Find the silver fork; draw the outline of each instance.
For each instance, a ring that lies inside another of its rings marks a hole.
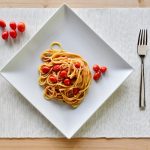
[[[145,84],[144,69],[144,59],[146,55],[146,53],[148,49],[147,42],[148,44],[148,36],[147,29],[145,29],[147,30],[144,29],[140,30],[138,39],[137,48],[137,52],[141,59],[141,73],[140,88],[139,103],[140,110],[141,108],[142,110],[145,109],[146,105],[145,98]]]

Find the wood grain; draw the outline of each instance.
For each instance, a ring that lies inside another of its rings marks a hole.
[[[46,139],[0,139],[0,150],[24,150],[28,149],[35,150],[66,150],[85,150],[83,149],[90,150],[142,150],[150,150],[150,139],[107,139],[103,138],[95,139],[73,139],[69,140],[65,139],[48,139],[44,138]],[[71,7],[84,7],[82,8],[91,7],[99,8],[108,7],[150,7],[150,0],[77,0],[25,0],[0,0],[0,6],[1,8],[6,7],[41,7],[45,8],[52,7],[58,7],[64,3],[68,4]]]
[[[93,7],[97,8],[102,7],[149,7],[150,5],[150,0],[0,0],[0,7],[41,7],[45,8],[50,7],[58,7],[64,3],[68,4],[71,7]]]
[[[0,142],[0,149],[3,150],[46,150],[150,150],[150,139],[73,139],[69,140],[65,139],[1,139]]]

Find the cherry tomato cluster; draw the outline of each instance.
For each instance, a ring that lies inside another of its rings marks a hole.
[[[48,73],[54,71],[52,72],[58,73],[59,71],[58,78],[54,75],[51,73],[50,73],[49,80],[50,82],[55,83],[59,82],[63,82],[64,85],[69,86],[72,84],[72,80],[71,79],[67,77],[68,73],[68,68],[63,69],[59,64],[57,64],[51,67],[43,65],[41,69],[41,70],[43,74],[47,74]],[[73,90],[73,94],[76,95],[79,93],[80,89],[78,88],[74,88]],[[81,64],[78,62],[77,62],[73,65],[77,68],[80,68]]]
[[[98,80],[100,80],[98,79],[102,76],[101,75],[107,71],[107,67],[105,66],[100,66],[96,64],[93,66],[94,73],[95,72],[93,76],[93,79],[97,81]]]
[[[5,21],[0,19],[0,27],[4,29],[1,36],[3,38],[1,39],[7,40],[9,36],[13,39],[15,39],[17,37],[17,33],[16,29],[18,29],[19,32],[24,32],[26,27],[25,24],[26,23],[21,22],[20,21],[17,25],[16,22],[10,22],[9,25],[10,29],[11,27],[10,31],[8,31],[5,29],[6,25],[6,22]]]

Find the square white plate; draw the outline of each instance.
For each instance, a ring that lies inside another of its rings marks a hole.
[[[7,64],[1,71],[1,73],[22,95],[34,106],[58,129],[68,138],[71,138],[77,131],[93,114],[107,99],[123,82],[129,75],[132,71],[132,67],[126,62],[94,32],[67,6],[63,5],[46,23],[33,37]],[[100,64],[108,66],[109,70],[97,83],[93,81],[91,85],[88,93],[83,102],[77,109],[73,109],[67,105],[54,101],[46,101],[43,97],[42,92],[42,88],[38,84],[38,66],[42,63],[39,57],[42,52],[49,47],[49,44],[54,41],[58,41],[62,43],[64,49],[70,52],[76,53],[82,56],[89,64],[91,69],[94,64]]]

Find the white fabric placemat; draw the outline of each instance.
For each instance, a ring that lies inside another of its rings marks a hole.
[[[138,34],[140,28],[146,28],[150,30],[150,9],[74,9],[75,12],[119,54],[135,69],[133,73],[130,76],[121,86],[107,101],[87,122],[75,135],[75,137],[150,137],[150,53],[149,51],[145,61],[146,102],[147,106],[145,111],[140,111],[138,106],[139,102],[139,92],[140,70],[140,60],[137,54],[136,46],[137,42]],[[47,120],[17,91],[4,79],[0,75],[0,137],[62,137],[63,135]],[[9,43],[0,39],[0,69],[12,55],[21,48],[24,43],[28,41],[31,37],[57,9],[0,9],[0,18],[6,20],[7,22],[11,21],[15,21],[17,22],[22,21],[26,22],[27,28],[26,32],[17,40]]]

